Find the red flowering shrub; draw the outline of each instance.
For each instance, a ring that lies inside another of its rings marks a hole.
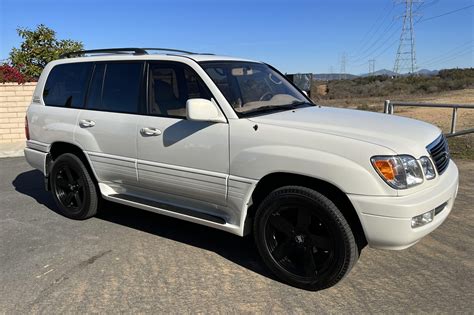
[[[20,71],[14,67],[11,66],[6,64],[2,64],[4,65],[0,65],[0,83],[11,82],[16,82],[19,84],[25,83],[26,82],[26,78],[22,75]]]

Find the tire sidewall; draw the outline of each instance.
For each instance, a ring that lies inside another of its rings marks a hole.
[[[96,193],[95,187],[91,187],[90,182],[90,177],[86,168],[81,160],[77,156],[67,153],[58,157],[54,162],[51,170],[50,177],[52,194],[61,214],[69,218],[76,219],[84,219],[88,216],[90,208],[93,206],[92,199]],[[62,204],[62,203],[57,196],[57,190],[56,177],[58,172],[64,164],[72,169],[81,177],[84,184],[84,199],[82,205],[79,210],[73,212]]]
[[[262,202],[257,211],[254,227],[254,234],[257,247],[265,263],[273,273],[277,275],[281,280],[294,286],[308,290],[317,290],[325,288],[340,280],[340,275],[344,270],[347,263],[354,257],[351,257],[351,236],[354,243],[353,235],[347,235],[347,229],[344,229],[344,223],[345,219],[333,203],[327,198],[321,194],[313,190],[308,189],[300,190],[304,187],[293,187],[287,186],[274,191]],[[333,265],[329,266],[327,272],[313,280],[294,275],[285,270],[273,257],[270,252],[265,239],[267,225],[267,221],[272,213],[278,209],[289,198],[296,198],[307,202],[312,212],[319,218],[325,222],[335,245],[334,254]]]

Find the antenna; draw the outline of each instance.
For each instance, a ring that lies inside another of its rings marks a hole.
[[[405,13],[401,17],[403,18],[403,22],[402,29],[399,41],[399,44],[395,60],[394,69],[393,71],[398,74],[405,70],[413,74],[417,71],[416,61],[415,38],[414,26],[413,18],[415,14],[413,12],[413,3],[423,3],[419,0],[402,0],[397,3],[405,3]]]

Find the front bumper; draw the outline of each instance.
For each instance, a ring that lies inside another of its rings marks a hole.
[[[448,168],[439,178],[436,185],[421,191],[406,196],[398,197],[385,197],[352,195],[348,195],[359,216],[366,238],[370,247],[382,249],[389,249],[393,250],[402,249],[412,246],[422,238],[440,226],[449,214],[453,206],[458,190],[458,169],[452,160]],[[445,202],[446,204],[442,210],[434,217],[433,221],[423,226],[415,228],[411,228],[411,221],[412,217],[419,215],[443,205]]]

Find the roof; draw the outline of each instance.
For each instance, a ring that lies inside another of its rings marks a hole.
[[[199,54],[193,54],[191,55],[182,55],[184,56],[192,59],[198,62],[209,61],[239,61],[254,62],[258,62],[253,60],[242,58],[229,56],[219,55]]]
[[[106,48],[102,49],[86,50],[67,53],[61,56],[61,59],[56,62],[63,63],[83,61],[116,60],[175,60],[179,57],[193,60],[197,62],[212,61],[238,61],[255,62],[248,59],[227,56],[210,54],[206,53],[195,53],[176,49],[158,48]],[[154,53],[150,54],[149,51],[157,51],[168,52],[166,53]]]

